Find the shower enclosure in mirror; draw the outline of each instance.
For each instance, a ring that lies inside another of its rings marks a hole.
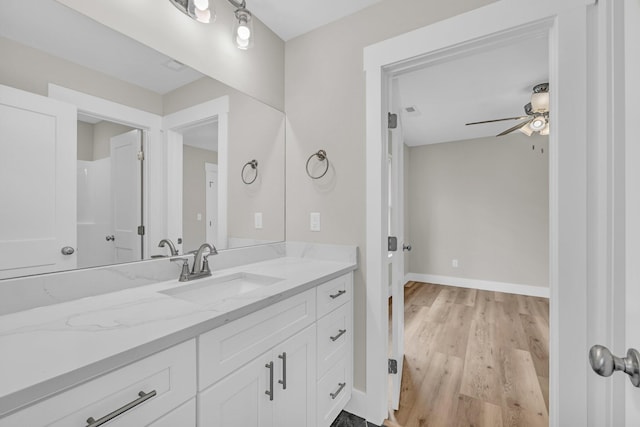
[[[284,240],[284,155],[285,142],[283,113],[101,25],[53,0],[39,0],[37,13],[25,1],[5,0],[0,5],[0,110],[0,279],[168,256],[173,248],[157,246],[162,239],[169,239],[180,255],[197,248],[205,241],[224,249]],[[249,185],[242,182],[241,170],[249,159],[256,159],[260,166],[256,180]]]

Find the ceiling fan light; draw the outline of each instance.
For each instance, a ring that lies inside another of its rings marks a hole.
[[[528,126],[532,131],[538,132],[544,129],[544,128],[547,124],[547,120],[542,116],[538,116],[533,119],[530,122]]]
[[[549,135],[549,123],[547,122],[546,126],[540,131],[540,135],[547,136]]]
[[[528,125],[520,128],[518,130],[528,136],[531,136],[534,132]]]
[[[533,113],[547,112],[549,109],[549,92],[542,92],[540,93],[533,93],[531,99],[531,103]]]

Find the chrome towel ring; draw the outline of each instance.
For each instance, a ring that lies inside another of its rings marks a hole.
[[[257,171],[258,164],[257,160],[253,159],[245,164],[242,169],[241,174],[241,178],[244,184],[249,185],[253,183],[257,179],[258,175],[258,169]],[[250,166],[255,172],[253,179],[249,180],[245,179],[245,171],[248,166]]]
[[[329,161],[326,154],[326,151],[321,149],[316,153],[312,154],[308,159],[306,163],[306,171],[309,177],[313,179],[319,179],[326,175],[327,172],[329,168]],[[313,176],[309,170],[309,164],[311,160],[314,156],[317,157],[320,162],[325,161],[326,163],[324,171],[318,176]]]

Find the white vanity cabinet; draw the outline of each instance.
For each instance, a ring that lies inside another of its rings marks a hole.
[[[349,273],[204,334],[199,337],[199,382],[201,391],[198,398],[199,427],[328,427],[350,399],[352,384],[352,274]]]
[[[63,392],[0,420],[0,427],[37,427],[41,426],[62,427],[75,426],[82,427],[106,424],[111,427],[147,426],[160,427],[180,425],[186,427],[195,426],[195,410],[194,399],[196,392],[196,350],[195,339],[188,341],[165,350]],[[181,420],[179,425],[171,422],[176,418]]]
[[[199,396],[199,426],[257,427],[271,426],[315,427],[316,317],[315,289],[311,289],[199,336],[199,375],[201,392]]]

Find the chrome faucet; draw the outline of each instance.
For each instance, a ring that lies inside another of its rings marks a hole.
[[[211,276],[211,271],[208,262],[208,256],[219,254],[215,246],[205,243],[200,246],[198,250],[189,252],[190,254],[194,254],[194,258],[193,265],[190,272],[189,270],[188,257],[180,257],[172,258],[171,261],[182,262],[182,267],[179,279],[180,282],[184,282],[204,277]],[[208,249],[208,253],[204,252]]]
[[[178,252],[175,246],[171,240],[169,239],[163,239],[159,242],[158,247],[164,248],[166,244],[169,248],[171,257],[172,256],[177,256]]]
[[[218,254],[217,249],[212,245],[207,243],[203,243],[195,253],[194,261],[191,272],[191,277],[196,278],[206,276],[210,276],[211,272],[208,263],[208,256]],[[204,253],[207,249],[210,251],[206,254]]]

